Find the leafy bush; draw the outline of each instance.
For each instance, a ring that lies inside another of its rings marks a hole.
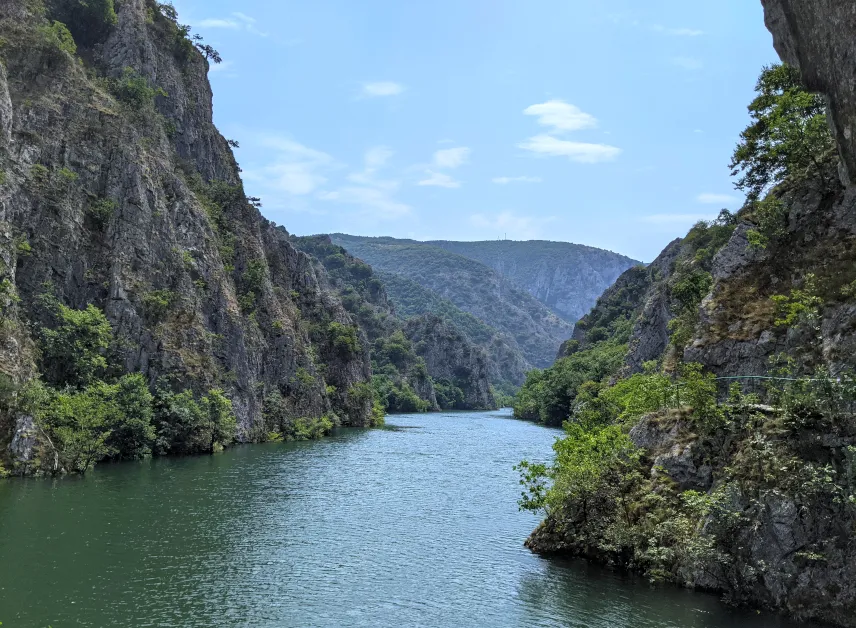
[[[87,210],[87,214],[99,230],[105,229],[118,205],[116,201],[112,199],[103,198],[97,200],[90,204]]]
[[[447,379],[439,379],[434,381],[434,389],[437,402],[440,408],[445,410],[450,409],[464,409],[464,401],[465,399],[463,391],[451,381]]]
[[[748,107],[752,122],[741,134],[741,139],[731,160],[732,176],[740,176],[736,187],[747,192],[750,201],[757,201],[766,190],[789,177],[817,176],[823,178],[827,177],[836,158],[834,143],[826,120],[826,104],[822,95],[808,92],[802,84],[798,69],[787,65],[773,65],[764,68],[756,86],[757,96]]]
[[[62,53],[73,56],[77,53],[77,47],[74,38],[66,25],[59,21],[53,21],[51,25],[39,27],[40,33],[51,46],[56,50]]]
[[[231,402],[220,389],[211,389],[207,395],[197,399],[190,389],[177,393],[160,388],[156,392],[154,405],[157,430],[156,444],[158,453],[163,454],[171,453],[182,454],[211,453],[232,443],[235,438],[237,426]]]
[[[340,357],[347,359],[358,354],[361,350],[359,341],[357,328],[351,325],[345,325],[334,321],[330,323],[327,328],[327,333],[330,345],[336,350]]]
[[[152,290],[143,296],[143,303],[146,313],[152,320],[157,321],[161,320],[169,311],[178,298],[176,293],[168,289]]]
[[[142,76],[132,68],[126,67],[121,78],[111,82],[111,91],[118,100],[134,110],[138,111],[153,106],[156,96],[168,96],[163,89],[151,87],[146,78]]]
[[[109,457],[121,459],[138,459],[150,455],[155,436],[152,407],[152,396],[141,373],[124,375],[116,384],[111,385],[101,381],[96,381],[82,389],[51,390],[36,380],[23,392],[23,406],[34,418],[42,436],[40,445],[41,467],[47,473],[84,473],[100,460]]]
[[[372,379],[372,385],[386,412],[394,413],[399,412],[405,413],[410,412],[424,412],[430,409],[429,403],[418,396],[406,381],[395,381],[387,375],[374,375]]]
[[[53,321],[53,325],[42,328],[39,345],[41,352],[41,369],[50,383],[61,386],[83,387],[91,383],[101,375],[107,367],[106,353],[113,339],[112,329],[103,312],[90,303],[85,310],[75,310],[60,303],[53,297],[44,296],[41,301],[48,310],[48,314]]]

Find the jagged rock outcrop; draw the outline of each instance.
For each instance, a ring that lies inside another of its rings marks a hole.
[[[104,310],[122,344],[120,359],[127,371],[143,371],[152,383],[166,374],[183,385],[201,390],[215,385],[224,388],[232,399],[242,439],[251,440],[265,432],[261,408],[264,395],[278,388],[298,417],[334,413],[348,425],[367,425],[371,402],[350,391],[370,378],[369,354],[363,347],[347,355],[323,335],[329,324],[355,325],[330,286],[324,271],[291,245],[288,235],[264,219],[243,194],[237,165],[229,146],[213,125],[207,61],[151,1],[126,0],[117,7],[118,19],[104,39],[84,45],[85,33],[77,33],[79,59],[64,51],[48,27],[52,12],[77,4],[69,0],[56,0],[48,5],[47,18],[38,15],[38,2],[7,0],[0,4],[0,36],[4,40],[0,76],[0,221],[6,231],[1,254],[25,319],[40,321],[37,297],[47,291],[75,309],[92,302]],[[12,350],[5,341],[0,362],[5,373],[32,371],[32,353],[26,333]],[[311,375],[312,384],[294,379],[299,369]],[[152,294],[169,305],[154,308]]]
[[[463,393],[463,399],[455,404],[457,409],[496,409],[497,403],[491,390],[488,375],[488,361],[484,352],[467,341],[462,334],[438,317],[429,315],[409,319],[405,324],[405,333],[412,341],[417,354],[424,359],[429,371],[437,381],[453,385]]]

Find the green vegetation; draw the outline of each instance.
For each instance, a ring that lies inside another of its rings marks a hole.
[[[146,313],[152,320],[157,322],[163,319],[178,299],[178,295],[172,291],[165,288],[160,290],[154,290],[144,294],[142,299],[144,307]]]
[[[743,396],[735,385],[726,403],[717,403],[715,382],[696,365],[688,365],[676,381],[653,372],[633,376],[587,402],[591,408],[566,425],[566,436],[555,444],[556,458],[552,466],[521,463],[522,508],[546,511],[551,526],[568,542],[570,550],[644,572],[651,577],[692,584],[693,574],[705,569],[709,576],[726,578],[741,571],[750,578],[763,566],[748,563],[738,540],[747,532],[772,491],[786,499],[792,499],[825,521],[844,511],[851,519],[854,515],[853,448],[843,446],[831,449],[830,456],[817,457],[804,439],[794,437],[805,432],[856,434],[856,419],[851,409],[856,398],[856,379],[850,376],[832,379],[827,372],[815,374],[820,381],[805,379],[772,384],[769,393],[776,410],[763,409],[752,396]],[[630,442],[628,430],[641,421],[666,431],[674,428],[686,442],[731,443],[736,449],[730,457],[719,457],[716,450],[693,449],[694,456],[707,456],[719,481],[708,493],[682,488],[665,472],[652,467],[651,455]]]
[[[697,329],[703,301],[710,298],[708,313],[746,296],[727,281],[714,285],[713,259],[733,235],[738,218],[724,210],[716,221],[696,224],[666,259],[668,266],[629,270],[578,325],[578,332],[553,367],[530,374],[514,405],[517,416],[555,424],[564,422],[565,436],[555,444],[555,461],[549,465],[521,462],[522,508],[545,512],[546,520],[529,541],[535,549],[565,551],[640,571],[652,578],[731,591],[749,589],[768,568],[746,546],[746,539],[755,539],[777,503],[791,504],[813,530],[793,561],[822,560],[833,541],[818,536],[832,530],[851,530],[856,517],[856,478],[852,443],[856,437],[856,379],[848,370],[833,375],[823,368],[806,378],[807,364],[782,357],[763,396],[745,393],[736,382],[728,390],[699,364],[683,362],[685,347],[708,341]],[[822,100],[804,90],[794,69],[777,66],[764,69],[751,110],[753,122],[743,135],[731,164],[750,200],[739,215],[755,225],[748,235],[751,248],[764,248],[788,234],[786,191],[797,184],[828,186],[835,158]],[[765,329],[819,330],[824,296],[846,297],[856,294],[850,275],[830,281],[805,270],[802,278],[788,281],[789,294],[754,297],[755,282],[747,290],[748,299],[764,300]],[[631,326],[642,322],[643,305],[656,299],[669,311],[670,343],[637,374],[625,359]]]
[[[821,95],[808,92],[802,83],[797,69],[787,65],[780,64],[765,67],[756,86],[757,96],[748,107],[753,122],[741,134],[741,139],[731,160],[732,175],[740,177],[736,186],[747,193],[750,202],[759,200],[765,191],[787,179],[793,182],[813,177],[827,179],[831,173],[830,164],[835,164],[836,154],[835,147],[827,122],[825,101]]]
[[[265,398],[263,411],[267,428],[269,432],[268,440],[279,441],[302,441],[319,439],[329,435],[336,423],[335,419],[326,415],[319,417],[307,417],[293,416],[287,400],[279,391],[274,391]]]
[[[158,87],[152,87],[147,80],[132,68],[126,67],[121,78],[111,82],[111,91],[117,99],[135,111],[151,108],[154,104],[155,98],[159,96],[166,97],[166,92]]]
[[[98,230],[103,230],[108,224],[119,204],[114,199],[101,198],[91,203],[87,209],[87,214]]]
[[[40,32],[44,39],[58,51],[67,55],[74,56],[77,51],[77,46],[73,37],[66,25],[58,21],[53,21],[51,25],[39,27]]]
[[[20,391],[3,390],[4,403],[33,418],[38,434],[37,456],[34,471],[47,474],[84,473],[99,461],[105,459],[140,459],[154,454],[181,453],[210,453],[230,444],[234,439],[237,429],[231,403],[220,390],[214,389],[199,398],[190,390],[174,392],[164,384],[151,391],[145,377],[139,373],[112,376],[118,369],[111,363],[112,349],[116,344],[110,324],[101,310],[90,304],[83,310],[76,310],[61,303],[53,296],[46,294],[38,300],[45,320],[39,333],[40,369],[45,382],[35,378]]]
[[[525,290],[517,287],[487,265],[432,244],[391,238],[365,238],[334,233],[332,243],[345,247],[350,254],[368,263],[376,272],[395,274],[417,284],[435,296],[423,304],[419,303],[421,296],[399,283],[406,290],[411,291],[409,308],[427,310],[433,307],[448,309],[439,298],[452,303],[457,308],[480,320],[485,325],[514,339],[516,345],[511,347],[531,365],[546,366],[553,363],[559,344],[573,333],[571,326]],[[474,331],[477,326],[464,321],[462,316],[457,316],[458,321]]]
[[[712,266],[714,256],[729,240],[735,228],[736,222],[735,216],[726,210],[722,210],[716,220],[711,222],[700,221],[692,228],[685,238],[668,285],[671,297],[672,308],[675,314],[669,325],[672,347],[678,352],[682,351],[690,340],[698,321],[699,306],[713,285]]]

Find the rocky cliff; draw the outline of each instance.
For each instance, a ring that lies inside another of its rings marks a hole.
[[[386,405],[392,411],[413,411],[406,404],[406,397],[395,386],[412,389],[427,405],[426,409],[494,409],[496,404],[491,388],[490,360],[466,335],[436,317],[427,315],[410,317],[407,325],[401,321],[387,295],[386,286],[369,265],[351,255],[343,248],[334,244],[328,235],[291,238],[292,243],[301,250],[312,255],[326,271],[343,303],[362,331],[370,349],[376,388],[386,392]]]
[[[49,294],[75,309],[93,303],[106,314],[121,345],[120,360],[127,371],[141,371],[152,384],[166,376],[193,388],[223,387],[233,401],[240,438],[252,441],[265,431],[261,400],[275,389],[285,396],[293,413],[306,416],[334,413],[347,425],[366,425],[370,416],[370,400],[351,392],[370,378],[369,352],[362,345],[347,353],[338,349],[328,331],[333,323],[350,328],[355,323],[329,285],[325,271],[291,244],[287,233],[269,223],[245,197],[231,147],[212,124],[212,93],[207,78],[208,62],[180,27],[151,0],[123,0],[112,22],[79,13],[89,6],[71,1],[6,0],[0,4],[0,241],[5,297],[1,367],[17,384],[35,374],[28,325],[44,322],[37,306],[40,295]]]
[[[491,390],[489,379],[488,359],[484,352],[467,341],[461,333],[438,317],[429,315],[409,319],[405,325],[405,332],[414,344],[417,354],[424,359],[428,369],[434,379],[447,389],[451,389],[456,398],[451,407],[455,409],[496,409],[497,403]]]
[[[694,227],[686,237],[671,244],[650,269],[627,271],[580,323],[562,355],[594,355],[623,319],[632,326],[622,364],[610,378],[618,386],[584,389],[565,412],[583,423],[587,415],[616,416],[607,403],[629,399],[650,411],[640,415],[625,407],[609,439],[613,446],[627,447],[615,462],[600,461],[612,474],[598,486],[598,508],[614,499],[630,508],[622,513],[626,527],[603,510],[585,512],[569,493],[527,542],[535,551],[578,554],[638,569],[689,586],[719,591],[732,601],[777,610],[803,620],[815,619],[842,626],[856,626],[856,474],[856,418],[852,388],[856,363],[856,209],[853,131],[856,102],[854,95],[856,8],[848,2],[764,0],[766,21],[782,59],[798,68],[804,85],[826,94],[830,126],[841,159],[817,153],[811,167],[793,170],[758,201],[751,200],[737,215]],[[616,545],[610,530],[622,529],[623,539]],[[696,362],[707,377],[686,369]],[[692,390],[700,395],[688,406],[686,395]],[[786,377],[761,383],[754,377]],[[665,396],[651,403],[650,394]]]

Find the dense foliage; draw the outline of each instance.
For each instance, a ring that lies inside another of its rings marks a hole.
[[[808,92],[802,83],[798,69],[784,64],[764,67],[756,86],[757,96],[748,107],[752,122],[741,134],[741,140],[734,153],[731,164],[733,175],[740,176],[736,186],[747,193],[750,201],[758,201],[764,192],[787,178],[827,177],[830,170],[827,164],[835,158],[835,148],[826,117],[825,102],[821,95]]]
[[[46,320],[39,337],[40,363],[43,380],[33,380],[20,391],[4,390],[4,405],[31,416],[37,429],[37,457],[34,471],[46,473],[83,473],[103,459],[139,459],[155,454],[180,454],[211,453],[233,442],[237,429],[231,402],[220,389],[213,389],[200,397],[190,390],[175,391],[164,381],[152,389],[141,373],[118,375],[112,360],[117,345],[110,324],[103,312],[91,304],[82,310],[72,309],[47,293],[39,300]]]

